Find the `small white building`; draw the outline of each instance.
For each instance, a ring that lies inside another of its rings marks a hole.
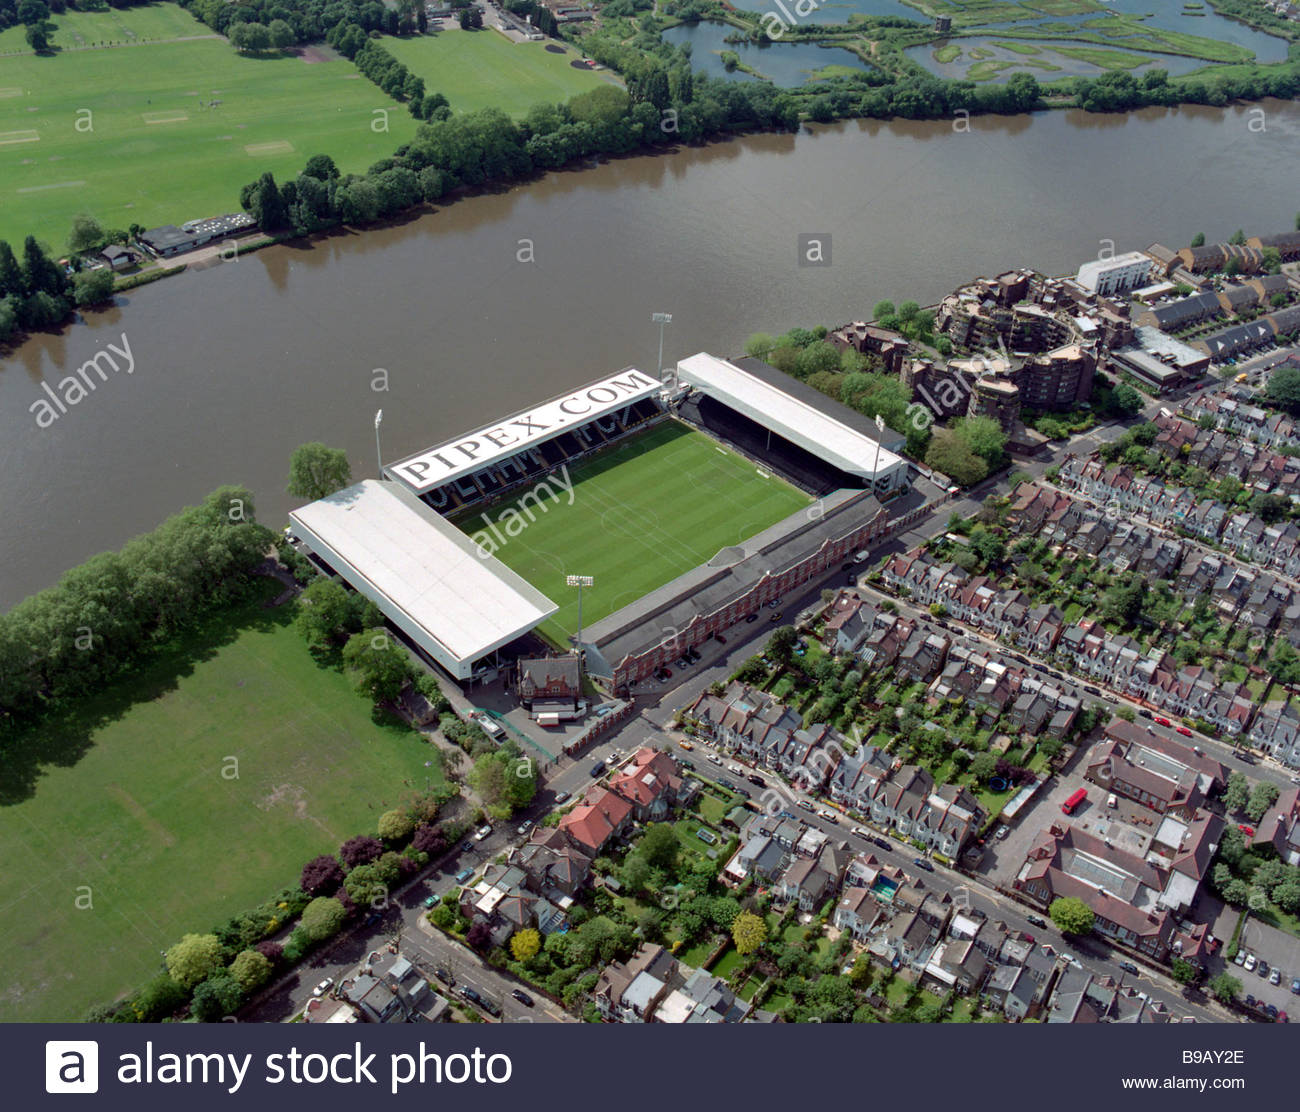
[[[1123,293],[1146,284],[1151,276],[1153,261],[1150,256],[1142,252],[1134,251],[1111,257],[1089,261],[1081,266],[1076,277],[1076,282],[1089,292],[1104,296]]]

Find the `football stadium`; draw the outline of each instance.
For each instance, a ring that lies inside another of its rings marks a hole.
[[[316,562],[374,601],[415,651],[462,683],[493,679],[518,656],[579,646],[594,679],[622,691],[686,651],[859,550],[901,523],[883,506],[910,486],[909,464],[898,454],[905,438],[753,358],[728,361],[702,352],[683,360],[663,382],[632,367],[385,466],[382,480],[366,480],[291,513],[294,531]]]

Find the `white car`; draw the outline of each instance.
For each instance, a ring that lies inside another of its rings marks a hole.
[[[864,828],[860,826],[855,826],[851,828],[851,833],[855,836],[863,838],[869,838],[870,836],[869,832]]]
[[[737,776],[742,776],[745,774],[743,768],[737,764],[733,763],[727,766],[730,773]]]
[[[318,998],[324,995],[333,987],[334,983],[333,978],[326,978],[312,989],[312,996]]]
[[[1253,971],[1256,967],[1258,963],[1257,957],[1252,953],[1247,953],[1244,962],[1244,968],[1248,971]]]
[[[710,753],[706,756],[708,761],[719,766],[723,764],[722,758],[715,753]]]
[[[492,832],[493,828],[489,825],[484,825],[475,832],[474,837],[475,841],[480,842],[486,839]]]
[[[838,817],[836,813],[828,809],[822,809],[818,811],[818,816],[832,823],[838,823]]]

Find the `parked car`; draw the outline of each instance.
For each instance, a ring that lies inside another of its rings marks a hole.
[[[1300,977],[1296,977],[1291,979],[1290,990],[1292,994],[1300,995]]]
[[[875,837],[871,839],[877,847],[887,850],[893,850],[893,843],[882,837]]]
[[[493,829],[491,825],[484,825],[476,831],[474,835],[474,841],[481,842],[491,835]]]
[[[534,999],[526,993],[519,989],[514,989],[510,992],[512,997],[525,1006],[530,1008],[534,1006]]]
[[[1095,686],[1085,685],[1084,689],[1086,693],[1101,697],[1102,693],[1101,690]]]
[[[767,607],[771,609],[775,609],[782,603],[780,598],[775,599],[769,600],[766,604]]]
[[[532,828],[534,824],[533,820],[529,819],[520,824],[517,830],[517,834],[520,836],[526,836]]]
[[[1258,962],[1257,974],[1261,977],[1266,977],[1270,971],[1270,966],[1265,960],[1261,959]]]
[[[1254,971],[1258,963],[1258,959],[1252,954],[1248,952],[1247,953],[1244,960],[1244,968],[1248,971]]]
[[[1246,951],[1239,949],[1233,959],[1233,963],[1239,966],[1243,965],[1246,957]]]
[[[429,894],[423,902],[426,909],[432,909],[438,902],[439,897],[435,894]]]
[[[555,795],[555,804],[559,805],[567,802],[571,795],[566,791],[561,791]]]
[[[812,813],[816,810],[815,809],[812,803],[802,799],[797,801],[796,806],[805,811]]]
[[[455,880],[459,883],[464,884],[474,875],[474,869],[466,867],[455,874]]]
[[[725,636],[720,633],[715,633],[714,638],[718,643],[723,645],[727,644],[727,640]]]
[[[727,769],[730,773],[737,776],[741,776],[745,775],[744,770],[741,766],[733,762],[733,763],[728,764]]]
[[[757,613],[752,613],[747,615],[745,619],[745,623],[752,623],[757,621],[759,617]]]
[[[454,975],[449,971],[443,967],[438,967],[434,969],[434,974],[440,981],[449,986],[453,986],[455,983]]]
[[[1144,708],[1140,708],[1137,713],[1142,717],[1149,719],[1153,719],[1152,712]]]
[[[1241,833],[1249,837],[1254,835],[1255,831],[1252,826],[1245,824],[1238,824],[1238,828]]]
[[[832,823],[838,823],[838,816],[834,811],[824,808],[818,811],[818,816]]]
[[[1194,736],[1193,731],[1187,727],[1179,724],[1175,729],[1177,733],[1183,736],[1190,737]]]
[[[1281,971],[1275,967],[1269,972],[1269,984],[1276,985],[1280,984],[1281,978]]]
[[[1133,963],[1128,961],[1120,961],[1118,964],[1119,969],[1126,973],[1134,975],[1138,975],[1140,971],[1138,967]]]
[[[867,830],[860,826],[852,826],[850,833],[855,836],[870,840],[870,836]]]
[[[752,793],[747,789],[741,786],[737,786],[732,789],[736,795],[746,800],[752,799]]]
[[[778,610],[770,617],[769,621],[774,624],[780,622],[783,616],[783,612]]]
[[[765,788],[767,786],[766,781],[761,775],[756,774],[752,774],[746,777],[748,781],[756,786]]]
[[[317,998],[321,997],[327,993],[334,985],[334,978],[326,978],[313,988],[311,995]]]
[[[1048,927],[1048,923],[1041,917],[1034,915],[1028,915],[1025,920],[1031,924],[1031,925],[1041,929],[1045,929]]]
[[[934,871],[933,864],[924,858],[918,857],[913,859],[913,865],[925,871],[932,872]]]
[[[706,758],[709,762],[719,766],[723,766],[723,760],[718,754],[711,752],[708,753]]]
[[[1168,718],[1161,716],[1154,716],[1153,720],[1156,724],[1168,727],[1172,724]]]
[[[1002,824],[995,830],[995,838],[999,840],[1005,839],[1010,834],[1010,829],[1006,824]]]
[[[606,764],[604,760],[598,760],[589,768],[589,777],[596,778],[600,776],[606,771]]]

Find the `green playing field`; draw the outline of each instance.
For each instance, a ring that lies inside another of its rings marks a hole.
[[[560,610],[540,630],[561,646],[577,624],[577,592],[564,583],[568,573],[594,576],[595,586],[583,590],[583,624],[588,625],[715,556],[721,548],[743,541],[811,503],[811,498],[776,476],[758,470],[752,462],[680,422],[668,420],[572,469],[572,504],[563,488],[525,506],[534,519],[514,536],[507,535],[500,517],[521,509],[518,499],[504,502],[457,524],[514,570],[560,605]],[[495,535],[487,526],[497,522]]]

